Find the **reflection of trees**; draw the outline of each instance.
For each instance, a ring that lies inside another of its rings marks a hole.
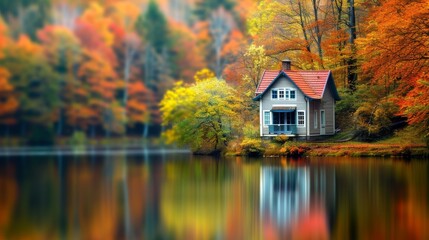
[[[14,166],[4,164],[4,162],[0,161],[0,239],[3,239],[6,233],[6,228],[7,230],[11,223],[12,214],[16,204],[17,194],[18,194],[17,190],[17,184],[15,178],[15,170]]]
[[[266,236],[268,226],[282,232],[273,232],[274,236],[301,237],[305,233],[318,233],[319,239],[326,235],[322,228],[327,229],[324,220],[329,219],[330,239],[429,239],[429,215],[428,162],[407,162],[384,160],[361,160],[336,164],[314,163],[304,168],[289,169],[270,167],[261,167],[261,162],[244,162],[229,160],[200,159],[180,161],[162,161],[158,159],[144,163],[139,160],[120,156],[90,159],[84,157],[59,159],[55,156],[42,158],[21,158],[9,160],[0,159],[0,239],[126,239],[127,223],[130,236],[139,239],[171,238],[180,239],[255,239]],[[125,205],[129,211],[125,219]],[[129,203],[124,202],[127,194]]]
[[[101,164],[94,164],[93,161],[87,161],[83,159],[79,159],[74,161],[68,168],[68,187],[70,191],[69,201],[67,205],[69,210],[68,215],[68,238],[74,238],[76,237],[84,239],[114,239],[117,233],[118,219],[118,210],[117,191],[114,184],[115,174],[120,174],[103,168],[107,162],[101,162]],[[116,181],[121,180],[117,177]]]
[[[429,224],[428,193],[427,183],[429,182],[427,163],[423,164],[416,162],[412,164],[396,161],[367,160],[363,162],[336,167],[337,197],[336,214],[333,229],[333,239],[348,239],[352,237],[359,239],[428,239],[429,233],[427,228]]]
[[[200,159],[190,162],[170,162],[166,164],[165,169],[166,177],[163,182],[162,189],[161,215],[165,229],[179,239],[211,239],[215,238],[246,239],[258,238],[258,215],[256,211],[258,204],[258,197],[259,165],[249,165],[245,164],[234,167],[223,161],[205,160]]]

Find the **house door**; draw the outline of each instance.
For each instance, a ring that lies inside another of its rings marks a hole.
[[[325,126],[326,128],[326,121],[325,110],[320,110],[320,134],[323,135],[326,133]]]

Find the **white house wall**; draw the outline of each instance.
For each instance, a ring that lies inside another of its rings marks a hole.
[[[279,104],[296,105],[297,111],[302,110],[306,111],[306,102],[303,94],[288,78],[282,77],[276,81],[265,93],[261,100],[262,110],[260,113],[260,117],[263,117],[263,110],[271,110],[273,106]],[[291,88],[296,90],[296,100],[271,100],[271,88]],[[306,127],[297,127],[297,134],[302,136],[306,135]],[[262,126],[262,135],[269,135],[268,127]],[[307,119],[307,115],[305,118]]]

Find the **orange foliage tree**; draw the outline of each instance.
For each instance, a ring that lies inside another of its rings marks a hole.
[[[123,127],[120,122],[122,110],[116,99],[116,90],[121,87],[122,81],[117,77],[116,73],[109,63],[97,52],[93,52],[89,50],[84,50],[83,57],[78,73],[79,80],[74,87],[75,103],[68,109],[67,113],[70,123],[79,126],[84,129],[90,126],[94,129],[97,125],[102,126],[109,132],[111,130],[115,132],[123,132]]]
[[[397,102],[402,109],[401,113],[408,117],[409,123],[414,125],[418,125],[420,130],[426,133],[426,137],[429,132],[429,126],[428,122],[429,116],[428,103],[429,93],[427,84],[428,80],[429,64],[429,14],[427,10],[429,0],[383,0],[379,7],[374,7],[370,17],[372,20],[365,25],[365,30],[368,34],[363,38],[359,39],[360,55],[363,60],[362,68],[365,74],[372,79],[373,83],[384,85],[386,94],[393,93],[397,94],[398,98]]]
[[[0,67],[0,124],[4,124],[9,125],[15,123],[17,119],[14,119],[13,115],[17,110],[19,105],[14,92],[14,87],[10,84],[9,80],[10,74],[6,68]],[[4,47],[8,46],[10,44],[10,40],[7,35],[8,33],[6,24],[5,24],[0,17],[0,60],[3,54],[2,52]]]

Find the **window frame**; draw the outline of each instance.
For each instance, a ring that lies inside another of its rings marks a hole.
[[[284,88],[280,88],[276,91],[278,91],[278,99],[285,100],[286,92]],[[283,96],[284,97],[281,97],[281,93]]]
[[[263,113],[263,125],[264,127],[268,127],[268,125],[271,125],[272,121],[272,115],[270,110],[264,110]],[[269,123],[267,125],[265,121],[266,120],[265,118],[267,112],[269,115],[269,120],[268,118]]]
[[[306,123],[306,112],[303,110],[298,110],[297,113],[297,119],[296,124],[297,122],[297,127],[301,128],[304,127],[305,127]],[[300,122],[300,113],[302,113],[302,125]]]
[[[294,89],[289,89],[289,100],[296,100],[296,90]],[[291,98],[291,94],[292,90],[294,93],[294,98]]]
[[[296,101],[297,91],[295,88],[274,88],[272,89],[271,90],[271,100],[281,100]],[[294,97],[292,99],[291,94],[293,92]],[[273,96],[275,92],[275,99]]]
[[[275,89],[271,89],[271,99],[274,100],[278,100],[279,98],[278,89],[277,88]],[[274,90],[276,93],[276,98],[273,97]]]

